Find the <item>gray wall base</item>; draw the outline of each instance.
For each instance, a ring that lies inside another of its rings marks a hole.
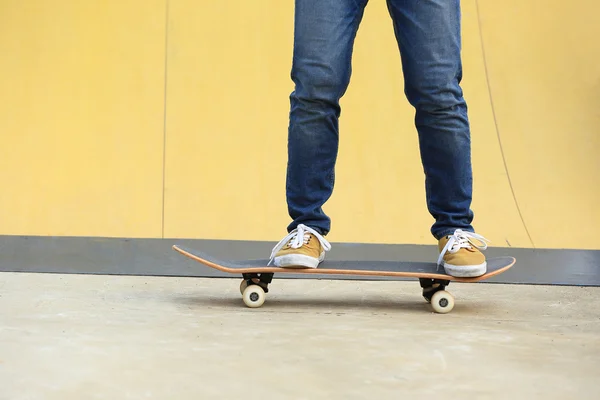
[[[178,244],[206,252],[216,257],[231,260],[256,259],[267,260],[275,243],[268,242],[205,240],[61,237],[0,236],[0,272],[64,273],[122,275],[204,277],[228,277],[232,276],[203,266],[172,250],[171,245]],[[499,283],[589,286],[600,286],[600,250],[576,250],[492,248],[485,251],[486,257],[513,256],[517,259],[515,266],[505,273],[488,281]],[[364,260],[376,260],[437,261],[437,246],[332,243],[333,248],[327,255],[327,259]],[[336,277],[333,279],[387,280],[399,278]],[[315,275],[314,279],[331,279],[333,278]],[[285,278],[297,278],[294,274]]]

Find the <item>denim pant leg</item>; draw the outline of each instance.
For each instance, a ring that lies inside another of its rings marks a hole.
[[[338,120],[341,111],[339,101],[346,91],[351,76],[351,56],[358,27],[362,18],[366,0],[295,0],[295,25],[293,59],[291,76],[296,88],[291,94],[288,139],[288,158],[286,184],[288,211],[292,221],[288,227],[288,233],[301,223],[311,227],[325,235],[330,231],[330,218],[324,213],[322,206],[331,196],[334,184],[334,172],[338,151]]]
[[[468,231],[472,231],[473,213],[471,209],[472,191],[471,144],[467,107],[460,85],[462,75],[460,21],[460,0],[386,0],[393,21],[394,29],[401,55],[405,84],[405,93],[409,102],[415,107],[415,125],[418,131],[421,156],[424,169],[427,206],[435,221],[430,230],[437,240],[459,228]]]

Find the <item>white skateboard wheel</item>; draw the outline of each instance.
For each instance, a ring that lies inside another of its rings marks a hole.
[[[443,313],[441,314],[449,313],[454,307],[455,302],[453,296],[448,292],[444,290],[440,290],[434,294],[431,298],[431,305],[433,309],[436,313]]]
[[[242,294],[243,296],[244,291],[248,286],[248,284],[246,280],[244,278],[240,284],[240,294]]]
[[[261,286],[255,285],[248,285],[243,292],[243,300],[246,305],[251,308],[256,308],[260,307],[264,304],[265,300],[265,293]]]

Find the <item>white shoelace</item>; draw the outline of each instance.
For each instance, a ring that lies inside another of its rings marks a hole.
[[[270,265],[274,258],[277,252],[280,250],[289,242],[288,246],[294,248],[299,248],[308,243],[310,236],[309,234],[312,233],[320,242],[325,251],[329,251],[331,248],[330,244],[323,236],[313,229],[303,224],[299,224],[296,229],[291,232],[285,237],[273,248],[268,265]]]
[[[437,262],[438,266],[442,265],[443,257],[447,252],[454,253],[458,252],[462,248],[470,248],[475,247],[479,249],[483,250],[487,249],[487,242],[491,242],[482,236],[475,233],[470,232],[457,229],[450,237],[448,241],[443,249],[440,254]],[[481,245],[474,243],[472,239],[478,240],[481,244]]]

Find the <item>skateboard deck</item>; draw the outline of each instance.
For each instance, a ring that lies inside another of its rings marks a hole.
[[[458,282],[480,282],[503,273],[512,267],[516,261],[514,257],[501,257],[487,259],[487,272],[483,275],[476,277],[455,277],[443,273],[443,267],[438,267],[436,263],[432,262],[382,261],[348,261],[326,260],[320,264],[318,268],[284,268],[267,265],[268,260],[258,260],[226,261],[215,258],[205,253],[174,244],[173,249],[181,254],[206,266],[230,274],[241,275],[243,279],[240,285],[240,292],[246,305],[251,308],[261,307],[265,301],[265,296],[274,274],[319,275],[340,275],[384,277],[414,278],[419,279],[425,300],[431,304],[435,312],[442,313],[450,312],[454,306],[454,299],[450,293],[445,290],[451,281]]]

